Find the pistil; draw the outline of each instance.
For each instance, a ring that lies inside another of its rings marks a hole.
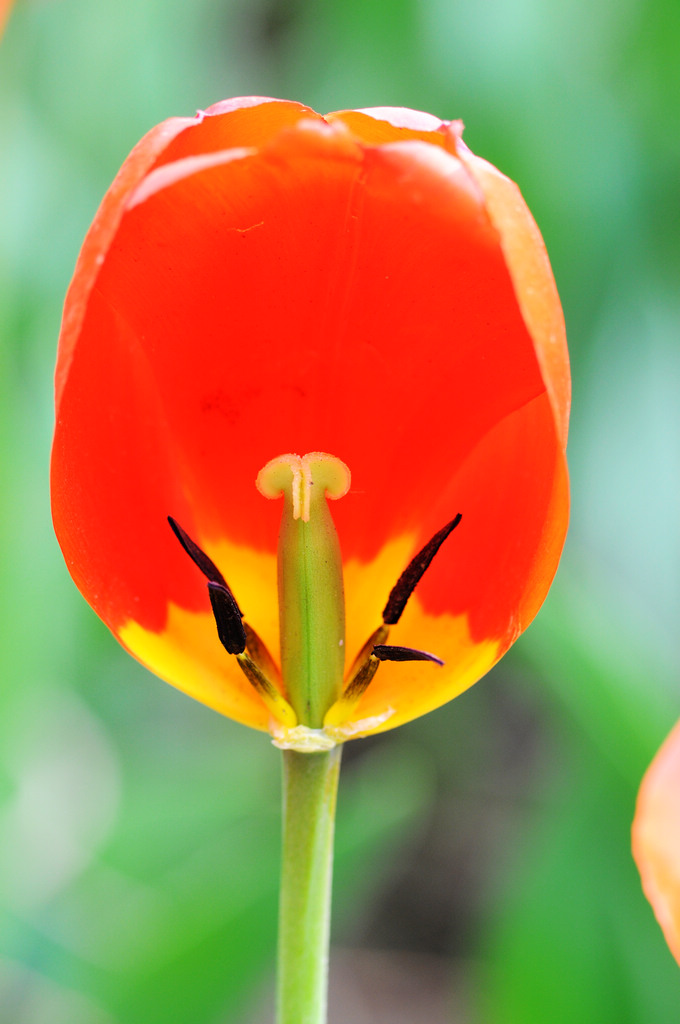
[[[326,499],[339,499],[349,490],[350,473],[345,464],[333,456],[322,453],[311,453],[301,457],[290,453],[273,459],[259,472],[257,487],[268,498],[285,497],[278,543],[278,575],[281,669],[285,691],[302,725],[310,729],[321,729],[327,711],[337,700],[342,690],[345,654],[345,615],[342,564],[339,542]]]

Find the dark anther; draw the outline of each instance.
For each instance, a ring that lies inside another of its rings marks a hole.
[[[459,523],[462,517],[459,513],[455,518],[434,535],[431,539],[417,554],[402,573],[390,594],[383,612],[383,622],[387,625],[395,625],[399,620],[409,599],[415,588],[434,558],[442,544]]]
[[[243,615],[226,581],[219,570],[211,560],[188,535],[173,517],[167,516],[168,522],[184,550],[210,582],[217,583],[229,591],[232,600],[238,609],[239,615]]]
[[[440,665],[444,665],[444,661],[438,657],[428,652],[421,650],[398,646],[384,645],[376,645],[373,649],[373,654],[379,661],[393,661],[397,662],[416,661],[430,661]]]
[[[232,593],[227,586],[215,581],[209,581],[208,586],[211,604],[217,627],[218,635],[221,642],[229,654],[241,654],[246,648],[246,634],[240,612]]]
[[[173,517],[167,516],[168,522],[175,535],[179,541],[184,550],[190,557],[201,571],[210,581],[221,584],[223,586],[227,586],[226,582],[219,570],[212,561],[195,543]]]

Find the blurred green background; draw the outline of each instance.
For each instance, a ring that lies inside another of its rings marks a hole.
[[[154,123],[234,94],[258,93],[298,98],[322,111],[350,106],[406,105],[465,120],[467,143],[518,181],[546,239],[566,314],[573,360],[575,397],[570,452],[574,499],[572,528],[557,582],[537,622],[493,674],[453,704],[392,734],[348,745],[340,797],[332,984],[333,1024],[465,1021],[477,1024],[676,1024],[680,1017],[680,975],[644,897],[628,849],[637,783],[678,713],[680,393],[680,5],[662,0],[223,0],[18,0],[0,45],[0,647],[1,651],[0,788],[0,1024],[236,1024],[267,1021],[275,939],[279,814],[279,757],[263,737],[222,719],[149,676],[123,653],[74,590],[51,532],[47,485],[52,412],[51,380],[61,305],[82,237],[108,184],[132,145]]]

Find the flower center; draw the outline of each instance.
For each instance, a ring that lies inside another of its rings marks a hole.
[[[338,538],[326,499],[340,499],[350,490],[350,469],[337,457],[315,451],[303,456],[285,454],[269,461],[258,474],[256,485],[265,498],[284,498],[278,549],[278,582],[281,660],[281,672],[259,637],[246,621],[221,571],[170,516],[168,520],[181,545],[208,580],[208,590],[220,642],[232,655],[271,713],[271,729],[276,745],[311,752],[325,749],[376,726],[392,714],[390,707],[375,719],[357,721],[356,708],[382,661],[427,661],[443,664],[437,656],[418,649],[386,644],[390,631],[399,621],[410,596],[440,548],[461,520],[460,514],[438,531],[407,565],[389,594],[380,624],[367,639],[345,676],[345,614],[342,560]]]

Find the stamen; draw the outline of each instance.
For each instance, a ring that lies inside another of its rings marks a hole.
[[[349,671],[346,676],[345,692],[351,687],[355,677],[364,667],[376,644],[383,644],[387,639],[389,635],[389,628],[383,624],[375,630],[367,640],[358,653]]]
[[[219,638],[229,653],[236,654],[241,653],[245,648],[245,636],[244,627],[241,621],[243,615],[230,588],[219,570],[212,561],[192,539],[173,517],[167,516],[168,522],[184,550],[208,579],[208,587],[212,606],[217,625]]]
[[[435,534],[410,562],[391,591],[383,612],[383,625],[376,629],[359,651],[347,676],[342,696],[331,706],[324,719],[324,725],[335,727],[344,724],[367,689],[381,661],[405,662],[410,661],[429,661],[439,665],[445,664],[438,656],[422,650],[385,644],[389,634],[389,627],[397,624],[412,593],[434,558],[442,544],[459,523],[462,517],[459,513],[445,526]]]
[[[372,653],[374,657],[380,661],[406,662],[409,661],[431,661],[443,667],[444,661],[437,656],[425,651],[402,646],[380,645],[375,645]]]
[[[397,624],[412,593],[437,553],[442,544],[459,523],[462,517],[460,513],[455,518],[434,535],[431,539],[416,555],[402,573],[390,594],[383,612],[383,622],[387,625],[393,625]]]
[[[250,625],[244,619],[243,624],[246,636],[246,652],[264,674],[269,680],[280,680],[280,671],[277,665],[264,642]]]
[[[333,728],[344,724],[367,689],[375,674],[380,664],[379,658],[370,655],[346,688],[342,695],[329,709],[324,717],[324,728],[329,727]]]
[[[194,562],[204,575],[211,581],[227,587],[225,579],[212,561],[197,545],[173,517],[168,516],[167,521],[184,550]]]
[[[237,654],[237,661],[240,667],[272,715],[287,728],[295,728],[298,724],[298,719],[292,707],[278,691],[253,660],[245,653]]]
[[[208,586],[210,599],[220,641],[228,653],[238,655],[244,652],[246,645],[246,634],[238,605],[228,587],[217,582],[209,581]]]
[[[341,699],[356,703],[363,694],[372,680],[379,666],[379,659],[371,655],[351,682],[344,691]]]
[[[295,728],[299,722],[292,707],[277,689],[270,678],[280,680],[280,673],[266,646],[252,627],[243,621],[242,613],[231,590],[217,567],[189,536],[172,516],[168,516],[168,522],[184,550],[208,579],[208,590],[219,639],[228,653],[236,656],[240,667],[273,717],[287,728]]]

